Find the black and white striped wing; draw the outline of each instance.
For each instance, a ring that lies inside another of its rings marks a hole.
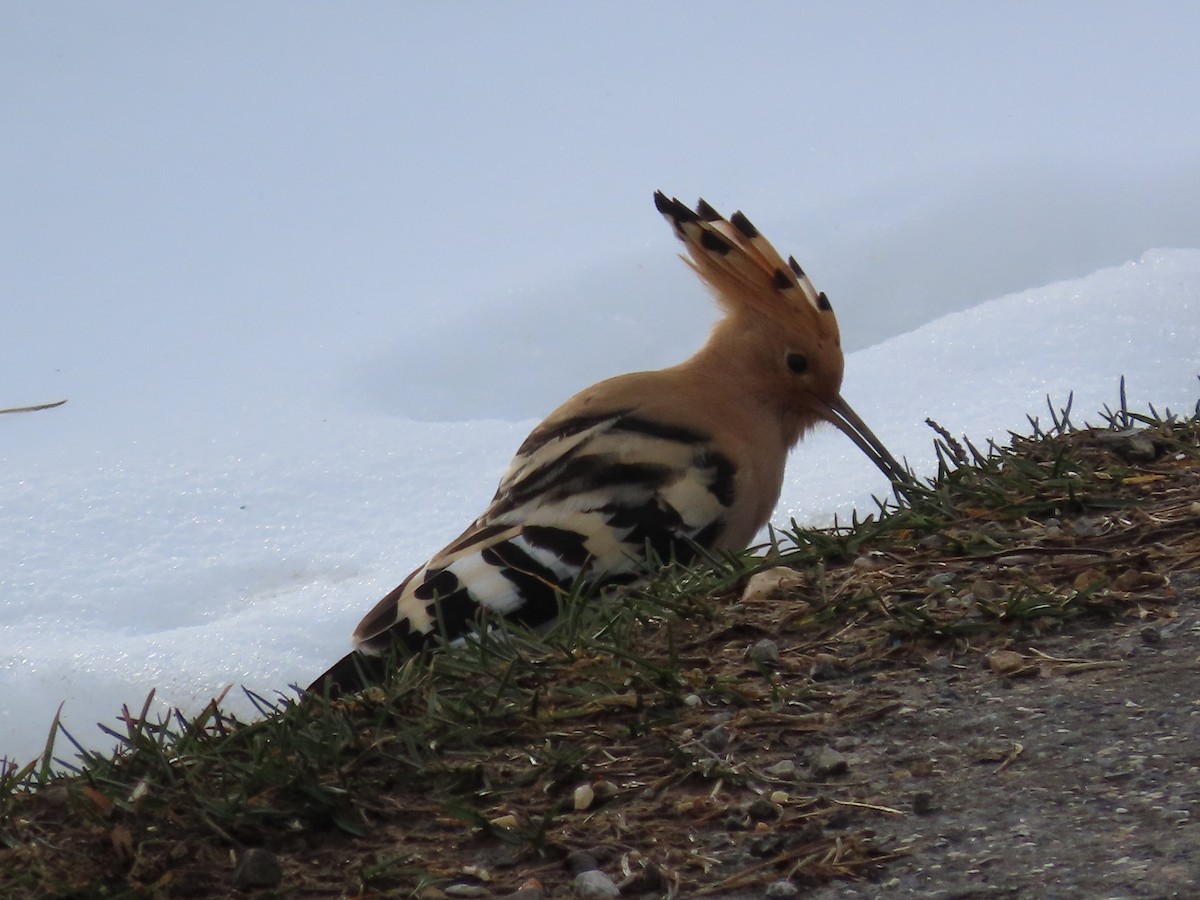
[[[626,410],[547,423],[535,430],[518,451],[487,511],[465,533],[410,576],[365,618],[354,636],[359,650],[382,652],[396,640],[417,649],[435,634],[455,638],[469,632],[484,611],[535,627],[555,618],[561,598],[582,578],[596,587],[631,580],[644,573],[650,560],[688,559],[717,542],[734,499],[734,465],[714,447],[711,437],[690,429],[653,422]]]

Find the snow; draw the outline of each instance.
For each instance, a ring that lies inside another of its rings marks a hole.
[[[1200,12],[1183,6],[1051,3],[1032,7],[728,4],[567,7],[546,3],[486,6],[210,4],[201,11],[45,2],[0,10],[0,161],[8,173],[0,212],[0,407],[70,398],[61,409],[0,417],[0,752],[25,760],[38,752],[60,701],[67,726],[90,746],[107,746],[93,726],[156,688],[159,702],[193,711],[231,682],[268,694],[314,675],[348,648],[348,633],[366,609],[483,508],[511,454],[535,420],[577,389],[607,374],[674,363],[700,344],[715,315],[649,200],[654,189],[744,210],[785,253],[792,251],[835,304],[849,354],[844,395],[888,445],[926,473],[933,467],[927,416],[979,442],[1017,430],[1074,391],[1077,422],[1116,402],[1118,377],[1126,375],[1131,405],[1192,409],[1200,387],[1200,191],[1200,95],[1192,44]],[[871,504],[883,481],[844,437],[830,429],[810,436],[794,456],[775,520],[819,524]]]

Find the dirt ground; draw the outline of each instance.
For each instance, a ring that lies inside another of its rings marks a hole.
[[[814,898],[921,897],[1159,898],[1200,896],[1200,592],[1200,572],[1178,572],[1172,580],[1179,597],[1178,616],[1168,624],[1079,628],[1025,645],[1026,664],[1015,675],[999,675],[986,666],[949,667],[940,659],[919,675],[898,671],[861,689],[893,698],[901,705],[873,730],[847,728],[831,737],[851,763],[846,778],[862,782],[866,794],[905,813],[879,824],[877,839],[913,847],[913,854],[887,864],[878,882],[836,881],[806,894]]]

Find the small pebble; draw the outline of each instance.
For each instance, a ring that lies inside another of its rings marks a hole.
[[[683,701],[686,706],[694,708],[701,706],[703,702],[701,697],[693,692],[684,697]]]
[[[575,810],[580,811],[590,808],[595,798],[595,793],[593,788],[589,785],[581,785],[575,788],[573,796],[573,802]]]
[[[1161,642],[1162,638],[1161,631],[1155,626],[1149,625],[1142,628],[1140,632],[1140,636],[1143,642],[1147,644],[1157,644]]]
[[[767,886],[765,894],[768,897],[777,898],[792,897],[799,895],[799,888],[788,880],[773,882]]]
[[[1095,537],[1100,535],[1106,530],[1107,520],[1101,517],[1082,517],[1074,520],[1071,524],[1071,529],[1075,536],[1080,537]]]
[[[613,783],[607,780],[602,779],[593,783],[591,786],[597,801],[602,802],[609,800],[616,796],[619,792],[618,787]]]
[[[977,578],[972,583],[970,589],[971,594],[976,598],[984,600],[993,600],[998,599],[1002,596],[1003,592],[1002,588],[994,582],[981,578]]]
[[[1096,444],[1118,454],[1128,461],[1136,463],[1153,461],[1158,454],[1151,438],[1142,430],[1130,428],[1122,431],[1114,432],[1097,432],[1094,436]]]
[[[450,885],[443,889],[444,894],[451,897],[460,897],[465,898],[486,897],[490,895],[489,889],[482,885],[476,884],[459,883]]]
[[[250,848],[243,852],[238,861],[233,878],[235,886],[239,888],[257,888],[274,887],[282,881],[282,871],[276,856],[269,851],[261,848]]]
[[[768,798],[771,803],[781,806],[787,803],[789,799],[789,795],[786,791],[776,790],[771,793]]]
[[[574,883],[574,891],[578,897],[590,900],[603,900],[620,896],[620,890],[614,882],[604,873],[594,868],[577,874]]]
[[[780,814],[779,808],[773,803],[765,798],[759,797],[749,804],[747,812],[751,819],[755,821],[771,821],[777,819]]]
[[[764,773],[772,777],[782,778],[794,775],[797,769],[796,763],[790,759],[783,759],[765,768]]]
[[[777,567],[756,574],[749,579],[741,597],[742,602],[750,602],[778,597],[803,585],[804,579],[795,571],[786,567]]]
[[[842,665],[840,659],[832,654],[818,653],[814,657],[810,672],[810,677],[818,681],[823,681],[835,679],[841,674]]]
[[[776,642],[769,639],[761,639],[751,646],[746,653],[747,659],[754,663],[769,665],[779,664],[780,658],[780,652]]]
[[[819,778],[846,773],[849,769],[849,763],[844,755],[831,747],[825,745],[814,755],[811,765],[814,776]]]
[[[987,657],[988,665],[992,672],[1003,675],[1015,673],[1025,666],[1025,658],[1019,653],[1008,650],[996,650]]]

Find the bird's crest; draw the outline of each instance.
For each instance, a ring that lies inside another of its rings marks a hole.
[[[681,256],[711,288],[724,308],[731,312],[746,307],[773,319],[788,318],[793,325],[798,315],[811,327],[836,334],[837,325],[827,296],[817,291],[793,256],[785,260],[740,210],[726,219],[704,200],[699,200],[695,210],[659,191],[655,193],[656,208],[671,224],[677,236],[686,246],[689,256]]]

